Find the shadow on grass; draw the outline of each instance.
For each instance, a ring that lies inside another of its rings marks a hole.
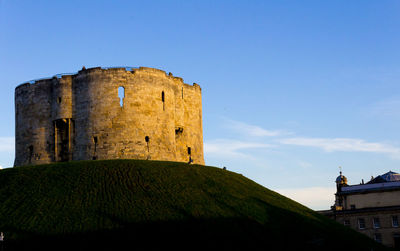
[[[4,242],[4,251],[23,250],[148,250],[162,250],[166,249],[177,250],[339,250],[362,250],[386,250],[385,248],[366,237],[332,222],[333,225],[315,225],[319,223],[299,219],[295,213],[279,208],[275,208],[268,213],[274,218],[272,224],[261,224],[251,219],[245,218],[186,219],[177,221],[129,223],[116,217],[107,216],[123,227],[118,229],[98,231],[78,234],[69,234],[49,236],[44,236],[20,232],[15,230],[19,236],[18,240]],[[282,224],[275,224],[278,220]]]

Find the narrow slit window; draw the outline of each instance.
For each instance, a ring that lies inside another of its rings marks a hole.
[[[29,162],[30,164],[32,159],[33,153],[33,147],[31,144],[28,149],[29,151]]]
[[[62,100],[62,98],[60,97],[57,98],[57,103],[60,104]]]
[[[125,92],[125,88],[121,86],[118,88],[118,96],[120,99],[120,106],[123,107],[124,103]]]
[[[93,158],[91,159],[96,160],[97,158],[97,151],[98,137],[96,136],[93,137],[94,145],[94,147]]]
[[[147,147],[147,152],[149,155],[149,139],[150,141],[149,136],[145,136],[145,139]],[[149,156],[148,154],[147,159],[150,159],[150,155]]]
[[[191,155],[191,147],[189,147],[187,148],[188,154],[189,155]]]
[[[161,96],[161,97],[163,104],[163,110],[165,110],[165,95],[164,91],[162,91]]]

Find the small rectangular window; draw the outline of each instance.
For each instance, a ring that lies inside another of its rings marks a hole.
[[[375,241],[379,242],[377,243],[382,243],[382,235],[379,233],[375,233],[374,236]]]
[[[365,220],[363,218],[359,218],[361,219],[358,219],[358,223],[359,229],[365,229]]]
[[[373,218],[373,225],[375,229],[382,227],[380,226],[380,222],[379,218]]]
[[[350,224],[350,220],[346,219],[348,220],[344,220],[344,224],[345,226],[349,226]]]
[[[395,227],[399,227],[399,225],[398,216],[392,216],[392,226]]]
[[[356,206],[354,205],[350,205],[350,209],[352,210],[356,209]]]

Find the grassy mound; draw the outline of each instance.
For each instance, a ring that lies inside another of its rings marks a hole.
[[[77,250],[100,249],[115,250],[128,245],[131,250],[142,250],[171,248],[182,250],[205,249],[218,249],[265,250],[274,246],[280,249],[337,250],[338,247],[355,250],[379,250],[384,248],[368,238],[337,223],[238,174],[212,167],[170,162],[130,160],[108,160],[106,161],[84,161],[5,169],[0,171],[0,231],[6,234],[5,250]]]

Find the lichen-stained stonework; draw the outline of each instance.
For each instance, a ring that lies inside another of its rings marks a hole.
[[[15,90],[16,128],[16,156],[14,166],[49,163],[61,161],[105,159],[143,159],[191,162],[204,165],[203,148],[201,89],[198,84],[189,85],[184,83],[182,79],[157,69],[143,67],[137,68],[98,68],[83,69],[76,74],[66,75],[57,75],[53,77],[19,85]]]

